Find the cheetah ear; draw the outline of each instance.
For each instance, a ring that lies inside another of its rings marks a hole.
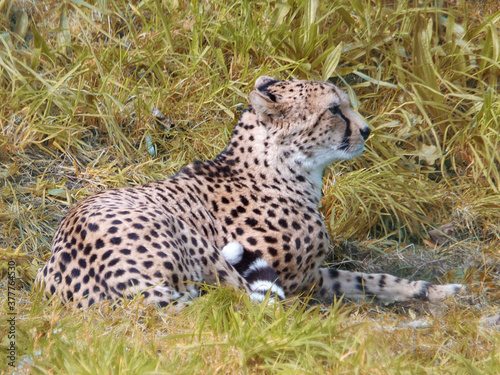
[[[252,107],[258,113],[265,115],[273,115],[279,112],[278,108],[278,104],[271,99],[270,99],[268,95],[263,94],[258,91],[252,91],[250,94],[250,100]]]
[[[255,88],[259,91],[263,93],[266,93],[268,87],[279,81],[269,76],[261,76],[256,80],[255,84]]]
[[[250,97],[250,101],[254,109],[258,112],[267,115],[272,115],[278,112],[277,107],[276,96],[268,91],[268,87],[279,81],[267,76],[262,76],[257,79],[255,86],[256,90],[251,92]]]

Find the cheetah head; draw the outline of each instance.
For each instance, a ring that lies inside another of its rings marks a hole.
[[[255,86],[256,90],[250,93],[250,101],[260,123],[265,125],[270,136],[282,159],[286,159],[287,164],[294,164],[298,167],[322,176],[324,169],[333,162],[358,156],[363,152],[365,140],[371,134],[368,126],[351,108],[347,95],[341,90],[332,84],[323,82],[316,82],[297,80],[279,81],[267,76],[262,76],[257,79]]]

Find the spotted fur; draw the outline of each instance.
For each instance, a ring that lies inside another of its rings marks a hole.
[[[268,292],[279,299],[313,290],[320,299],[328,301],[339,295],[358,298],[368,294],[378,298],[403,301],[413,299],[437,301],[458,292],[460,285],[433,285],[423,281],[410,281],[383,274],[368,274],[335,270],[320,267],[329,246],[328,233],[318,210],[324,169],[334,161],[356,157],[361,154],[370,131],[368,126],[350,107],[346,94],[332,84],[297,80],[280,81],[264,76],[256,80],[256,90],[250,94],[250,104],[235,127],[229,144],[214,160],[193,163],[185,167],[170,179],[141,186],[107,190],[89,197],[72,208],[62,222],[54,237],[50,259],[37,275],[37,283],[44,284],[46,293],[58,295],[65,302],[73,301],[83,307],[106,300],[142,294],[147,302],[165,306],[177,300],[183,301],[198,296],[198,282],[214,283],[219,280],[244,290],[255,299],[261,301]]]

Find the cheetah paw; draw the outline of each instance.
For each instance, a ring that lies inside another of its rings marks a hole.
[[[426,282],[423,285],[421,291],[413,298],[420,299],[425,301],[434,302],[439,302],[445,300],[447,297],[456,295],[457,294],[464,289],[464,286],[460,284],[453,284],[437,285]]]
[[[454,284],[436,285],[430,284],[427,289],[427,298],[429,302],[438,302],[443,300],[450,296],[457,295],[459,292],[464,290],[466,288],[460,284]]]

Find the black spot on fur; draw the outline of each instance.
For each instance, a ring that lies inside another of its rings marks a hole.
[[[110,239],[110,242],[114,245],[120,245],[122,241],[121,237],[114,237]]]
[[[96,232],[99,228],[99,226],[98,225],[93,223],[89,223],[88,225],[88,229],[93,232]]]
[[[145,247],[141,245],[137,247],[137,249],[138,253],[139,253],[143,254],[148,252],[147,248],[145,248]]]
[[[113,250],[109,250],[107,251],[102,255],[101,260],[103,261],[107,259],[113,254]]]
[[[257,240],[256,239],[252,237],[248,237],[247,240],[247,242],[251,245],[255,245],[257,244]]]
[[[386,279],[386,275],[381,275],[380,277],[379,284],[378,282],[380,289],[384,288],[386,284],[385,279]]]

